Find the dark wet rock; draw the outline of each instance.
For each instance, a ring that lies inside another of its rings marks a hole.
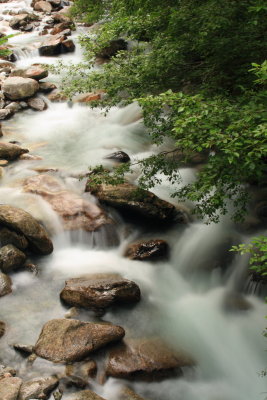
[[[68,304],[75,306],[87,308],[87,309],[102,310],[114,304],[126,304],[138,302],[140,299],[140,290],[137,284],[129,280],[123,278],[117,274],[91,274],[76,278],[70,279],[65,282],[65,286],[60,295],[61,299]]]
[[[33,79],[29,78],[17,77],[8,77],[4,82],[2,86],[2,89],[6,97],[11,100],[18,100],[30,97],[34,95],[38,90],[39,89],[39,85],[37,81]]]
[[[47,105],[44,100],[38,97],[32,97],[34,98],[29,99],[27,103],[29,107],[36,111],[45,111],[43,110],[47,109]]]
[[[1,321],[0,322],[0,338],[5,334],[6,326],[5,322]]]
[[[121,390],[120,394],[119,395],[119,399],[117,400],[146,400],[142,397],[141,397],[134,392],[133,390],[126,386],[124,386]]]
[[[4,159],[12,161],[16,159],[21,155],[25,153],[28,153],[28,149],[21,148],[20,146],[14,144],[8,143],[0,142],[0,159]]]
[[[123,39],[117,39],[110,41],[110,44],[101,50],[102,51],[97,54],[97,58],[98,57],[106,59],[109,59],[114,56],[119,52],[117,51],[126,50],[127,50],[127,42]]]
[[[7,377],[0,380],[0,399],[3,400],[17,400],[20,388],[22,384],[22,380],[20,378],[14,377]]]
[[[40,254],[50,254],[53,250],[53,245],[46,231],[40,223],[36,220],[27,212],[19,208],[7,205],[0,205],[0,226],[4,226],[9,228],[19,233],[24,235],[30,243],[31,249]]]
[[[38,16],[34,14],[24,13],[23,14],[19,14],[10,19],[9,24],[12,29],[20,29],[26,26],[27,26],[28,23],[35,20],[38,20]]]
[[[247,311],[252,309],[253,307],[251,303],[245,298],[245,296],[240,293],[236,292],[226,292],[224,297],[223,300],[223,307],[225,311],[230,312],[234,312]]]
[[[3,246],[11,244],[15,246],[19,249],[21,250],[25,250],[28,246],[28,242],[24,235],[15,232],[10,230],[10,229],[4,227],[0,227],[0,246]]]
[[[22,355],[27,356],[28,356],[33,353],[33,347],[32,345],[28,345],[16,343],[12,345],[13,348],[20,353],[22,353]]]
[[[67,21],[69,22],[62,22],[58,24],[55,25],[53,29],[52,29],[50,33],[53,35],[60,33],[66,30],[66,29],[70,29],[72,26],[72,25],[71,21]]]
[[[36,378],[23,383],[22,383],[19,394],[18,400],[43,399],[42,400],[48,399],[49,396],[52,391],[57,387],[58,383],[58,379],[56,377],[50,376],[52,377],[40,378]]]
[[[62,53],[67,53],[76,51],[75,50],[75,45],[72,39],[67,39],[62,42]]]
[[[123,151],[119,151],[115,152],[106,156],[106,157],[104,158],[109,159],[116,161],[120,163],[126,163],[130,161],[130,156],[129,158],[128,154]]]
[[[71,400],[105,400],[105,399],[101,397],[94,392],[93,392],[90,390],[83,390],[85,391],[81,391],[74,394],[68,399]]]
[[[0,120],[5,120],[10,118],[14,115],[14,111],[11,109],[0,109]]]
[[[129,244],[125,252],[125,256],[133,260],[138,260],[142,261],[147,260],[152,260],[166,258],[168,254],[168,250],[169,250],[167,242],[164,240],[157,239],[153,239],[148,241],[139,241],[135,243]]]
[[[55,84],[50,82],[39,82],[39,89],[41,92],[48,93],[57,88]]]
[[[7,275],[3,274],[5,273],[0,273],[0,297],[2,297],[12,292],[12,283],[11,278]]]
[[[52,10],[52,5],[47,1],[41,1],[43,0],[36,2],[34,5],[34,10],[37,11],[46,13],[50,13]]]
[[[255,209],[255,213],[256,215],[261,221],[266,222],[267,220],[267,201],[262,201],[257,204],[256,203]]]
[[[110,343],[118,341],[122,339],[125,333],[123,328],[109,324],[88,323],[71,319],[55,319],[47,322],[44,326],[34,349],[35,353],[40,357],[47,359],[54,362],[71,362],[80,361],[86,357],[92,352]]]
[[[86,200],[80,197],[75,193],[70,191],[67,191],[60,181],[53,177],[45,174],[41,174],[39,175],[33,176],[25,180],[23,187],[24,191],[36,194],[41,196],[51,205],[53,209],[62,219],[63,225],[65,230],[77,230],[82,229],[89,232],[94,231],[105,225],[110,225],[112,222],[103,211],[97,205]]]
[[[111,349],[106,369],[107,376],[128,379],[153,380],[161,379],[173,375],[181,375],[181,367],[189,366],[193,366],[194,364],[193,360],[185,354],[181,352],[180,355],[172,350],[161,340],[157,338],[151,338],[147,339],[129,339]]]
[[[30,272],[35,276],[37,276],[39,274],[39,270],[38,266],[32,263],[26,263],[24,266],[24,268]]]
[[[187,220],[183,211],[178,210],[171,204],[159,198],[155,195],[147,190],[139,189],[134,185],[127,183],[115,185],[109,185],[103,184],[95,186],[90,186],[90,178],[89,178],[86,185],[86,191],[90,192],[97,197],[99,201],[117,209],[122,212],[127,216],[134,215],[159,223],[170,223],[175,221],[185,223]]]
[[[27,24],[27,25],[20,28],[21,31],[26,32],[31,32],[34,28],[34,24]]]
[[[9,273],[23,266],[26,260],[26,255],[20,250],[11,244],[4,246],[0,249],[0,269],[5,273]]]
[[[93,360],[86,360],[88,361],[76,362],[77,363],[67,365],[65,370],[66,376],[73,376],[81,378],[88,381],[89,376],[90,377],[95,377],[97,372],[97,365],[95,361]]]

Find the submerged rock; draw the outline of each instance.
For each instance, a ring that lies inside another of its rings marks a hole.
[[[153,239],[148,241],[141,241],[134,243],[128,245],[125,252],[125,256],[133,260],[138,260],[142,261],[147,260],[152,260],[166,258],[168,254],[168,243],[164,240],[157,239]]]
[[[26,256],[21,250],[17,249],[14,245],[10,244],[9,245],[3,246],[0,250],[0,269],[5,273],[10,273],[10,272],[23,266],[26,260]]]
[[[110,343],[118,341],[122,339],[125,333],[122,327],[109,324],[88,323],[71,319],[55,319],[47,322],[44,326],[34,349],[35,353],[40,357],[47,359],[54,362],[71,362],[80,361],[90,354],[92,352]]]
[[[8,77],[4,82],[2,86],[2,89],[6,97],[11,100],[18,100],[30,97],[34,95],[38,90],[39,89],[39,85],[37,81],[35,79],[19,77]]]
[[[81,391],[74,394],[68,399],[71,400],[105,400],[105,399],[101,397],[94,392],[93,392],[90,390],[83,390],[85,391]]]
[[[25,153],[28,153],[29,150],[28,149],[24,149],[17,145],[16,144],[6,143],[1,142],[0,145],[0,159],[3,159],[12,161],[16,159],[21,155]]]
[[[86,191],[90,192],[97,197],[100,201],[121,211],[128,214],[133,214],[153,221],[159,223],[168,223],[178,219],[182,222],[187,222],[183,212],[178,210],[171,204],[163,200],[162,200],[152,193],[146,190],[139,189],[134,185],[127,183],[115,185],[109,185],[103,184],[95,186],[90,186],[90,179],[89,177],[86,187]]]
[[[40,175],[32,176],[24,181],[24,191],[36,194],[41,196],[51,205],[53,209],[62,219],[63,225],[65,230],[77,230],[82,229],[89,232],[94,231],[105,225],[109,225],[114,222],[95,204],[88,201],[78,196],[76,193],[66,190],[59,180],[51,176],[42,174]]]
[[[22,383],[19,394],[18,400],[43,399],[42,400],[48,399],[49,396],[52,391],[57,387],[58,383],[58,379],[56,377],[50,376],[52,377],[40,378],[36,378],[23,383]]]
[[[65,286],[60,295],[61,299],[65,301],[66,303],[74,306],[83,307],[88,309],[101,310],[115,304],[126,304],[138,302],[140,299],[140,290],[136,283],[123,278],[117,274],[93,274],[67,280]]]
[[[53,246],[52,242],[43,226],[28,213],[22,209],[8,205],[0,205],[0,226],[4,226],[9,228],[19,233],[24,235],[27,239],[32,249],[36,252],[43,255],[50,254],[53,250]]]
[[[181,367],[189,366],[193,366],[194,364],[193,360],[183,353],[178,354],[177,352],[173,351],[161,340],[157,338],[148,339],[128,339],[114,348],[110,351],[109,358],[106,369],[106,375],[114,377],[128,379],[155,380],[164,378],[173,375],[181,375]]]
[[[12,292],[12,283],[11,278],[7,275],[3,274],[5,273],[0,273],[0,297],[2,297]]]

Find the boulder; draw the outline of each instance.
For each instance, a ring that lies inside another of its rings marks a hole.
[[[128,216],[132,215],[147,219],[154,222],[161,223],[170,223],[178,220],[183,223],[187,221],[184,214],[182,211],[178,211],[173,205],[159,198],[155,195],[147,190],[139,189],[136,186],[129,183],[114,185],[103,184],[95,186],[90,186],[90,178],[89,178],[86,185],[86,191],[90,192],[97,197],[99,201],[117,209]]]
[[[43,99],[38,97],[34,97],[30,99],[29,99],[27,103],[29,107],[36,111],[45,111],[43,110],[47,109],[47,105]]]
[[[63,14],[59,13],[55,13],[54,15],[53,13],[53,19],[55,23],[70,22],[71,22],[71,19],[67,16]]]
[[[67,53],[76,51],[75,50],[75,45],[72,39],[67,39],[62,42],[62,53]]]
[[[66,35],[62,33],[58,33],[60,34],[54,35],[43,42],[43,43],[39,48],[39,54],[42,56],[54,56],[66,52],[74,51],[75,47],[75,46],[72,40],[68,39]]]
[[[60,33],[66,30],[66,29],[70,29],[72,26],[72,25],[71,21],[66,21],[68,22],[62,22],[58,24],[55,25],[53,29],[52,29],[50,33],[53,35]]]
[[[14,111],[11,109],[0,109],[0,120],[5,120],[10,118],[14,115]]]
[[[35,353],[40,357],[47,359],[54,362],[70,362],[80,361],[86,357],[92,352],[110,343],[118,341],[122,339],[125,333],[122,327],[109,324],[88,323],[72,319],[55,319],[47,322],[44,326],[34,349]]]
[[[55,84],[50,82],[39,82],[39,89],[41,92],[48,93],[57,88]]]
[[[167,377],[171,375],[181,375],[181,367],[189,366],[193,366],[194,362],[188,355],[181,352],[180,354],[172,350],[159,338],[129,339],[111,349],[106,369],[107,376],[111,376],[116,378],[148,380],[155,380]]]
[[[95,361],[93,360],[86,360],[88,361],[77,362],[74,364],[69,364],[67,365],[65,370],[66,376],[74,376],[82,379],[88,381],[89,376],[90,377],[95,377],[96,375],[97,369],[97,365]]]
[[[26,260],[26,257],[24,253],[11,244],[7,244],[9,245],[3,246],[0,250],[0,269],[5,273],[9,273],[16,269],[17,269],[23,266]]]
[[[153,239],[148,241],[139,241],[135,243],[129,244],[125,252],[125,256],[133,260],[138,260],[142,261],[159,259],[166,258],[168,254],[168,243],[164,240],[157,239]]]
[[[126,163],[130,161],[130,158],[128,154],[123,151],[117,151],[115,152],[110,154],[105,157],[106,159],[110,159],[120,163]]]
[[[93,392],[90,390],[85,390],[76,393],[71,396],[68,400],[105,400],[94,392]]]
[[[26,13],[22,13],[24,14],[19,14],[15,16],[10,19],[9,24],[12,29],[20,29],[21,26],[25,26],[31,19],[31,18],[30,14]]]
[[[34,10],[37,11],[46,13],[50,13],[52,10],[52,5],[47,1],[41,1],[43,0],[36,2],[34,5]]]
[[[111,40],[108,46],[104,47],[97,55],[97,57],[107,59],[109,59],[114,56],[119,52],[117,51],[126,50],[127,50],[127,42],[123,39],[113,39],[115,40]]]
[[[0,399],[3,400],[17,400],[20,388],[22,384],[22,380],[20,378],[14,377],[7,377],[0,380]]]
[[[28,68],[25,72],[25,77],[37,80],[38,81],[41,79],[46,78],[48,75],[48,71],[40,65],[32,65],[32,66]]]
[[[0,297],[2,297],[12,292],[12,283],[11,278],[3,273],[0,273]]]
[[[15,246],[19,249],[21,250],[25,250],[28,246],[28,242],[24,235],[15,232],[8,229],[8,228],[3,227],[1,228],[0,229],[0,245],[3,246],[11,244]]]
[[[145,399],[136,394],[133,390],[126,386],[124,386],[121,390],[120,394],[119,395],[119,399],[117,400],[145,400]]]
[[[73,306],[82,307],[95,310],[102,310],[114,304],[128,304],[138,302],[140,299],[140,290],[136,283],[123,278],[117,274],[90,274],[77,278],[73,278],[66,281],[64,289],[61,292],[60,296],[63,301]]]
[[[16,232],[25,236],[29,242],[31,249],[40,254],[50,254],[53,250],[53,245],[46,231],[43,226],[28,213],[22,209],[8,205],[0,205],[0,226],[8,227]]]
[[[52,207],[55,212],[62,218],[62,222],[65,230],[77,230],[82,229],[89,232],[94,231],[105,225],[109,225],[113,223],[97,205],[86,200],[78,196],[76,193],[66,190],[64,186],[55,178],[51,176],[42,174],[31,177],[25,180],[23,187],[24,191],[36,194],[42,196]]]
[[[32,96],[38,91],[39,87],[38,82],[35,80],[30,78],[16,77],[8,77],[4,82],[2,86],[2,89],[6,97],[11,100],[18,100],[30,97]]]
[[[58,384],[58,380],[56,377],[50,376],[51,377],[41,378],[36,378],[22,383],[19,394],[18,400],[40,399],[44,400],[49,398],[50,393],[55,389]]]
[[[0,322],[0,338],[5,334],[6,326],[5,322],[1,321]]]
[[[7,160],[12,161],[16,159],[21,155],[25,153],[29,153],[27,152],[30,150],[22,148],[19,146],[15,144],[0,142],[0,159],[4,159]]]

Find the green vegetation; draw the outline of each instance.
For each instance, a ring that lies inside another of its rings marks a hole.
[[[260,186],[266,184],[267,132],[267,64],[265,60],[267,52],[267,7],[260,0],[228,0],[167,0],[163,3],[158,0],[76,0],[71,14],[89,23],[101,21],[96,27],[95,38],[84,36],[81,40],[86,56],[86,63],[77,67],[71,67],[64,83],[68,95],[100,89],[107,93],[98,105],[109,107],[116,104],[122,105],[137,100],[142,108],[146,128],[155,143],[162,144],[168,138],[172,140],[174,148],[182,152],[184,164],[195,154],[200,154],[206,158],[205,165],[198,171],[196,181],[178,190],[175,184],[180,179],[177,170],[181,163],[164,153],[151,157],[140,162],[141,174],[139,181],[140,187],[149,188],[160,181],[159,174],[165,174],[174,186],[173,196],[181,200],[188,199],[195,202],[195,213],[217,222],[221,214],[226,214],[229,203],[233,205],[233,218],[241,219],[245,211],[249,196],[247,190],[250,185]],[[111,42],[120,38],[131,41],[130,49],[116,51],[101,68],[91,70],[95,57],[106,51]],[[126,165],[115,171],[113,175],[119,179],[132,166]]]

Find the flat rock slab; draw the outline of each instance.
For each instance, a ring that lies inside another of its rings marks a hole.
[[[89,274],[81,277],[70,279],[65,282],[65,286],[60,295],[61,299],[72,306],[83,307],[89,309],[104,309],[114,304],[126,304],[138,302],[140,299],[140,290],[137,284],[129,280],[123,278],[117,274]]]
[[[176,219],[178,213],[182,223],[185,222],[185,218],[182,212],[177,210],[173,205],[163,200],[162,200],[152,193],[146,190],[139,189],[134,185],[127,183],[116,185],[111,185],[103,184],[95,186],[90,186],[90,178],[89,178],[86,185],[86,191],[90,192],[98,198],[100,202],[102,202],[119,210],[125,213],[137,215],[139,217],[148,219],[158,223],[165,223],[172,222]]]
[[[158,380],[173,375],[181,375],[181,367],[189,366],[193,366],[194,362],[187,354],[175,352],[160,339],[156,338],[150,338],[148,339],[129,339],[118,345],[110,351],[106,372],[107,376],[110,376],[118,378],[146,380]]]
[[[21,250],[17,249],[14,245],[10,244],[9,245],[3,246],[0,250],[0,268],[4,273],[8,273],[23,266],[26,260],[26,256]]]
[[[20,388],[22,384],[22,380],[20,378],[14,377],[8,377],[0,380],[0,399],[3,400],[17,400]]]
[[[8,275],[1,273],[0,274],[0,297],[4,296],[12,292],[12,283],[11,279]]]
[[[50,254],[53,250],[53,246],[52,242],[43,226],[28,213],[25,211],[19,208],[7,205],[0,205],[0,226],[4,226],[19,233],[24,235],[30,243],[32,249],[36,252],[43,255]]]
[[[68,399],[70,400],[105,400],[94,392],[93,392],[90,390],[83,390],[85,391],[81,391],[74,394]]]
[[[109,225],[114,222],[95,204],[84,199],[77,194],[73,192],[66,190],[60,181],[53,177],[45,174],[41,174],[39,175],[33,176],[25,180],[23,186],[24,191],[36,194],[42,196],[52,207],[55,212],[62,218],[62,222],[65,230],[77,230],[82,229],[89,232],[94,231],[105,225]]]
[[[166,241],[158,239],[153,239],[148,241],[139,241],[135,243],[129,244],[125,252],[125,256],[133,260],[140,260],[140,261],[160,259],[167,257],[168,253],[168,245]]]
[[[42,400],[48,399],[50,393],[57,387],[58,383],[58,379],[56,377],[50,376],[52,377],[40,378],[36,378],[23,383],[21,386],[18,399],[19,400],[42,399],[44,399]]]
[[[29,150],[27,149],[22,148],[16,144],[0,142],[0,159],[4,159],[7,160],[12,161],[16,159],[21,156],[21,155],[29,152]]]
[[[94,351],[110,343],[121,340],[126,333],[122,327],[109,324],[88,323],[72,319],[55,319],[47,322],[44,326],[34,349],[35,353],[40,357],[47,359],[54,362],[73,362],[81,360]]]
[[[7,98],[11,100],[18,100],[30,97],[34,95],[38,90],[39,89],[39,85],[37,81],[33,79],[29,78],[17,77],[8,77],[4,82],[2,86],[2,90]]]

